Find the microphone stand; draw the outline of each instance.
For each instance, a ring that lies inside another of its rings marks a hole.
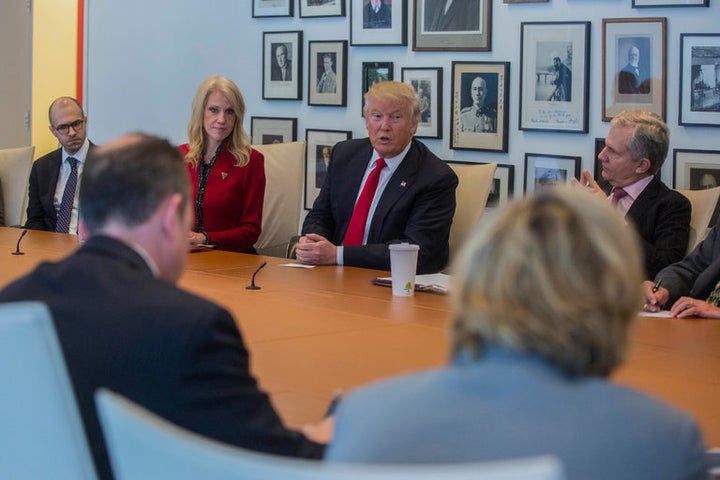
[[[12,255],[24,255],[24,252],[21,252],[19,247],[22,240],[27,233],[27,229],[24,229],[21,234],[17,242],[16,248],[16,252],[12,252]]]
[[[267,265],[267,261],[263,261],[253,274],[251,280],[251,284],[247,286],[246,287],[247,290],[258,290],[262,288],[260,287],[255,285],[255,278],[258,272],[262,269]]]

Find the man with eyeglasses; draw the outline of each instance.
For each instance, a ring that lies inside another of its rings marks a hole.
[[[77,234],[79,180],[88,151],[94,147],[86,135],[87,119],[79,102],[71,97],[59,97],[50,104],[49,111],[50,130],[60,143],[60,148],[45,155],[34,162],[30,176],[26,228],[40,230]]]

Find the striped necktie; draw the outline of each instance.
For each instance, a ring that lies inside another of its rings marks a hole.
[[[61,233],[68,233],[70,224],[78,177],[78,170],[77,159],[68,156],[67,160],[71,167],[71,171],[66,183],[58,213],[55,231]]]

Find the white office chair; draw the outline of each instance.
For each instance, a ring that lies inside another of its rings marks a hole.
[[[5,221],[6,226],[24,225],[27,202],[29,177],[33,160],[34,150],[33,146],[27,147],[0,149],[0,179],[2,186]]]
[[[35,302],[0,304],[0,477],[8,479],[55,479],[80,480],[97,478],[76,403],[75,397],[49,311],[45,305]]]
[[[466,480],[508,480],[512,479],[535,480],[557,480],[562,478],[561,466],[556,458],[547,456],[509,461],[459,464],[383,465],[336,464],[294,459],[259,453],[225,445],[190,432],[168,422],[117,394],[101,389],[96,394],[96,402],[114,474],[117,480],[128,480],[158,478],[171,478],[175,480],[210,478],[217,480],[237,479],[248,480],[282,479],[293,480]]]
[[[688,198],[692,207],[692,211],[690,223],[690,230],[687,253],[693,250],[706,236],[709,230],[713,226],[710,222],[714,213],[720,197],[720,186],[704,190],[676,190]]]
[[[262,220],[262,233],[254,246],[259,254],[280,257],[284,257],[291,237],[297,234],[299,230],[300,214],[302,207],[302,188],[304,180],[305,141],[278,144],[256,145],[251,146],[264,155],[266,184]]]
[[[459,181],[456,193],[456,209],[450,232],[449,244],[451,261],[455,256],[466,240],[478,224],[484,212],[496,169],[498,163],[480,164],[456,164],[449,164],[458,177]]]

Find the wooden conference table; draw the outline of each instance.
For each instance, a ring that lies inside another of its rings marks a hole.
[[[229,309],[235,316],[251,354],[253,371],[288,425],[295,427],[319,420],[336,388],[347,391],[372,381],[409,371],[443,365],[447,358],[447,328],[452,315],[448,297],[425,293],[406,298],[392,297],[390,288],[371,285],[371,279],[387,272],[345,267],[294,268],[282,266],[288,260],[216,251],[190,254],[186,272],[180,282],[181,286],[213,300]],[[647,392],[693,414],[700,424],[709,446],[720,446],[720,320],[687,320],[639,317],[632,338],[632,348],[627,362],[614,376],[615,380]],[[21,244],[22,256],[12,255],[21,230],[0,227],[0,288],[31,269],[40,261],[58,259],[77,248],[77,237],[30,230]],[[264,259],[269,264],[257,274],[256,281],[261,290],[247,290],[252,274]],[[593,415],[589,404],[588,415]]]

